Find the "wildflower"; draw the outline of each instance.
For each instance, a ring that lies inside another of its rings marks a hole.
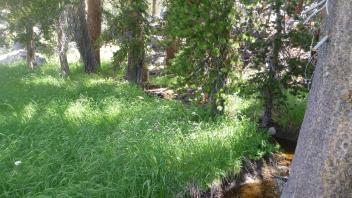
[[[14,162],[15,166],[19,166],[22,162],[20,161],[16,161]]]

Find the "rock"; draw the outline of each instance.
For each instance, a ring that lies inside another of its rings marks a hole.
[[[18,42],[15,42],[12,47],[12,51],[20,50],[25,48],[25,47],[22,43]]]
[[[157,49],[161,47],[161,43],[163,40],[163,36],[158,35],[155,35],[151,36],[150,40],[150,44],[152,48],[153,49]]]
[[[284,188],[287,181],[277,178],[275,179],[277,186],[276,187],[276,191],[280,194],[281,194]]]
[[[267,132],[268,134],[272,136],[276,134],[276,130],[275,127],[270,127]]]
[[[25,50],[16,50],[11,52],[10,52],[6,54],[0,55],[0,64],[9,64],[20,61],[25,61],[26,59],[27,54]],[[47,62],[44,56],[39,54],[36,54],[36,62],[38,66],[42,65]]]
[[[2,54],[6,53],[6,48],[2,47],[0,47],[0,54]]]

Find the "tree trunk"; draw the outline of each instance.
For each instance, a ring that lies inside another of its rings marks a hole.
[[[30,26],[26,27],[26,46],[27,56],[26,58],[28,67],[32,70],[36,68],[37,64],[36,62],[35,47],[35,33],[33,30],[33,26]]]
[[[156,15],[157,4],[157,0],[153,0],[152,3],[152,16],[155,17]]]
[[[273,95],[269,86],[266,86],[264,89],[264,94],[263,92],[264,98],[264,113],[262,119],[262,124],[261,122],[262,127],[267,128],[269,127],[270,123],[272,123],[272,118],[273,100]]]
[[[69,75],[70,72],[68,63],[67,59],[68,41],[69,43],[68,34],[68,15],[67,10],[63,10],[59,17],[57,24],[58,45],[58,51],[61,68],[61,72],[63,76]]]
[[[303,8],[304,0],[300,0],[297,4],[295,8],[295,13],[298,17],[300,15],[303,10]]]
[[[175,58],[176,55],[178,42],[177,39],[173,38],[172,41],[171,45],[170,46],[166,48],[166,56],[165,61],[166,59],[166,65],[169,66],[171,65],[171,61],[174,57]]]
[[[294,160],[291,168],[289,180],[282,195],[283,198],[291,197],[298,198],[306,197],[313,198],[336,197],[352,197],[352,49],[351,45],[352,41],[352,16],[350,12],[352,9],[352,4],[350,0],[335,0],[329,2],[329,14],[324,16],[322,27],[321,36],[329,35],[329,41],[323,45],[319,51],[318,62],[314,75],[313,84],[309,97],[308,106],[300,134]]]
[[[272,113],[275,96],[274,94],[276,88],[275,84],[278,83],[276,79],[277,71],[281,71],[279,70],[280,62],[280,53],[282,45],[282,32],[283,28],[282,26],[283,18],[281,14],[280,15],[281,12],[282,0],[275,0],[274,5],[274,10],[277,16],[276,21],[276,27],[275,25],[276,32],[275,37],[273,43],[273,48],[272,57],[269,64],[268,81],[266,85],[265,86],[263,95],[264,97],[264,114],[262,118],[262,127],[268,128],[272,120]]]
[[[98,40],[101,34],[102,13],[102,0],[87,0],[87,9],[89,32],[91,36],[93,48],[94,48],[96,61],[100,66],[100,46]]]
[[[85,6],[85,2],[84,0],[80,0],[79,4],[76,5],[73,9],[72,16],[74,23],[72,24],[74,31],[74,36],[76,43],[77,43],[80,54],[83,61],[84,62],[85,72],[89,73],[93,73],[96,72],[99,66],[96,60],[91,37],[88,28],[88,26],[86,18]]]
[[[136,5],[130,2],[133,9],[130,14],[131,19],[130,26],[128,31],[129,39],[128,62],[126,78],[129,82],[135,83],[141,85],[148,81],[148,71],[147,66],[145,62],[145,42],[143,26],[143,17],[141,11],[136,8]]]
[[[143,43],[142,43],[138,41],[134,41],[137,42],[135,47],[130,47],[128,55],[128,63],[126,79],[130,82],[138,84],[142,84],[148,81],[147,69],[145,68],[144,53],[144,48]]]

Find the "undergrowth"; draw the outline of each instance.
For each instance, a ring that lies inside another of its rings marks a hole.
[[[231,172],[239,172],[242,159],[247,158],[257,159],[273,150],[273,146],[267,143],[268,136],[259,132],[256,124],[243,117],[232,119],[223,117],[211,122],[200,108],[189,106],[185,107],[181,102],[164,100],[144,94],[142,90],[123,81],[97,75],[82,74],[78,66],[71,65],[73,74],[69,77],[63,78],[58,75],[54,65],[46,65],[34,72],[28,72],[25,65],[21,64],[0,65],[0,197],[170,197],[174,197],[191,183],[195,183],[205,189],[212,181]]]

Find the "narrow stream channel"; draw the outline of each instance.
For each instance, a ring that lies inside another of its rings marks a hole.
[[[278,177],[284,179],[288,178],[289,172],[289,167],[291,164],[294,156],[294,152],[296,147],[296,142],[290,141],[284,139],[278,138],[274,138],[273,141],[278,143],[281,147],[282,151],[274,155],[275,161],[275,165],[267,165],[262,168],[262,178],[255,179],[251,181],[247,182],[240,187],[239,193],[234,194],[226,196],[226,198],[280,198],[280,193],[278,192],[279,186],[278,181]],[[281,184],[285,183],[283,180]]]

